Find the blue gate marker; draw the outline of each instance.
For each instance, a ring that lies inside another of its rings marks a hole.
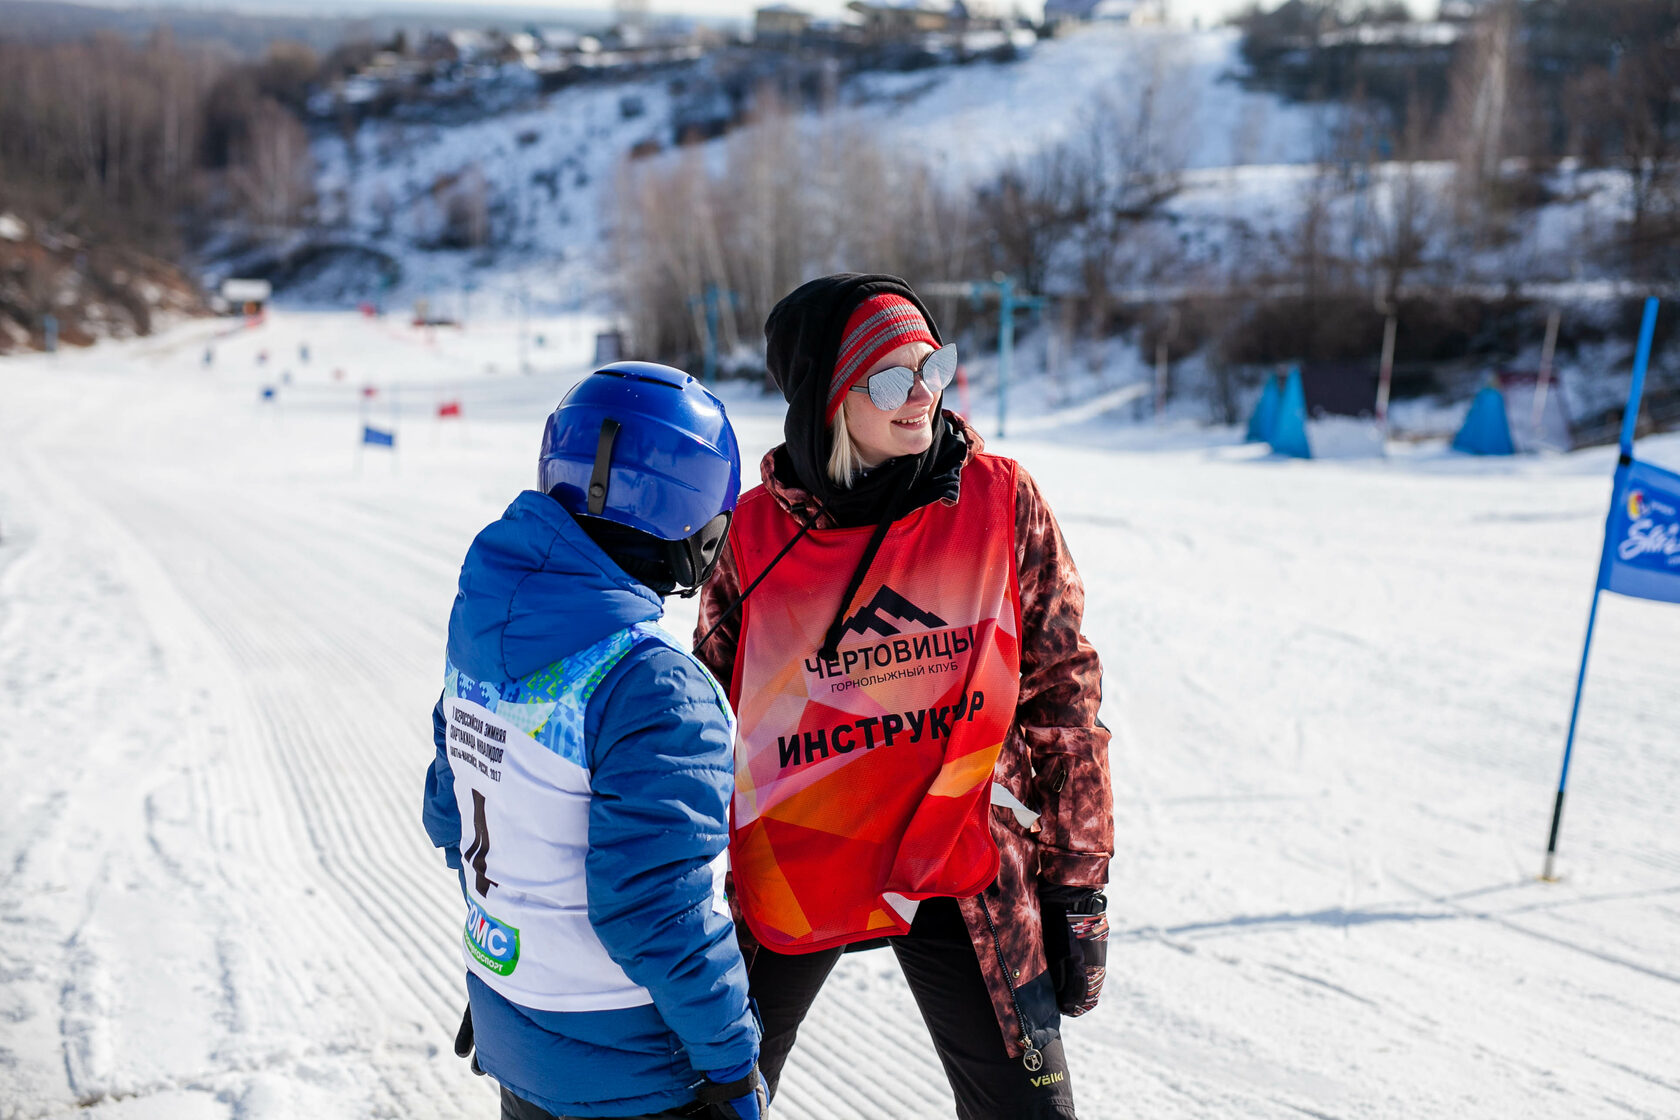
[[[1600,596],[1605,591],[1643,599],[1680,603],[1680,475],[1633,459],[1635,432],[1657,317],[1658,301],[1654,296],[1646,302],[1631,386],[1620,435],[1620,450],[1596,583],[1591,605],[1541,879],[1555,882],[1554,867],[1559,829]]]

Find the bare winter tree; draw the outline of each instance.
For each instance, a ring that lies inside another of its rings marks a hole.
[[[1112,288],[1152,278],[1157,266],[1152,254],[1127,252],[1127,245],[1137,231],[1157,217],[1161,207],[1179,191],[1188,157],[1189,130],[1183,124],[1194,116],[1195,102],[1176,51],[1167,47],[1150,53],[1142,71],[1125,79],[1102,95],[1086,110],[1079,129],[1069,142],[1074,172],[1084,191],[1074,242],[1081,287],[1090,308],[1093,335],[1105,332],[1108,315],[1108,293]]]
[[[197,159],[201,128],[201,101],[218,68],[206,52],[180,48],[166,35],[159,35],[140,47],[107,35],[81,42],[48,45],[0,42],[0,186],[12,205],[109,236],[120,230],[125,239],[146,243],[169,243],[176,211],[198,196]]]
[[[314,166],[305,130],[288,111],[273,99],[265,99],[252,117],[247,137],[239,149],[230,179],[249,218],[260,225],[283,229],[297,222],[314,199]]]
[[[1680,40],[1674,26],[1680,14],[1667,4],[1640,5],[1614,0],[1602,14],[1608,33],[1615,35],[1618,46],[1613,66],[1591,65],[1568,80],[1565,97],[1570,152],[1590,166],[1614,167],[1624,172],[1629,186],[1626,225],[1616,250],[1628,267],[1641,274],[1673,274],[1680,266],[1680,109],[1674,94],[1680,87]]]
[[[824,272],[851,269],[897,272],[914,282],[965,277],[971,220],[964,204],[949,194],[923,166],[885,149],[867,135],[820,118],[804,121],[785,112],[773,98],[762,98],[753,124],[730,137],[717,160],[697,148],[621,166],[613,240],[622,300],[638,352],[691,361],[706,344],[715,324],[717,346],[726,353],[743,341],[756,338],[772,304],[801,281]]]
[[[1458,221],[1478,244],[1497,234],[1497,223],[1507,209],[1505,160],[1533,155],[1533,137],[1528,131],[1533,114],[1521,36],[1518,0],[1493,0],[1476,24],[1472,35],[1460,49],[1450,75],[1449,107],[1442,120],[1442,146],[1455,162],[1455,202]]]

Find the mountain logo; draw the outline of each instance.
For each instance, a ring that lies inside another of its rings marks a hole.
[[[943,629],[948,625],[941,617],[920,608],[888,586],[882,585],[870,601],[843,624],[841,637],[854,633],[862,636],[872,633],[883,637],[898,635],[903,631],[888,620],[888,616],[903,622],[919,623],[930,629]]]

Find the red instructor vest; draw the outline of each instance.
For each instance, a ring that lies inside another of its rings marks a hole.
[[[959,503],[932,502],[893,524],[847,612],[836,658],[824,661],[818,651],[874,527],[811,530],[746,599],[730,694],[739,719],[729,861],[742,913],[759,942],[781,952],[801,952],[908,931],[913,899],[976,895],[997,876],[999,856],[990,829],[990,789],[995,764],[1013,717],[1019,689],[1020,624],[1015,542],[1016,477],[1014,461],[981,453],[963,468]],[[740,500],[730,538],[740,581],[748,586],[800,527],[761,486]]]

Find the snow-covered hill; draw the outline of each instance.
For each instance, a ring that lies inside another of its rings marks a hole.
[[[1195,428],[1126,432],[1078,415],[995,445],[1034,472],[1057,512],[1088,589],[1085,629],[1105,660],[1104,720],[1113,728],[1117,826],[1108,989],[1099,1009],[1066,1029],[1083,1118],[1666,1117],[1680,1112],[1680,836],[1680,757],[1672,736],[1680,609],[1608,598],[1602,610],[1562,842],[1564,883],[1536,883],[1613,459],[1604,451],[1488,466],[1429,449],[1377,463],[1283,463]],[[0,969],[0,1119],[341,1120],[490,1116],[494,1096],[448,1049],[463,998],[459,892],[417,820],[445,627],[460,558],[473,534],[530,481],[541,418],[584,367],[592,321],[544,320],[525,376],[515,320],[428,335],[380,319],[279,313],[256,331],[195,322],[152,339],[0,363],[0,753],[0,920],[11,935]],[[777,1120],[932,1120],[952,1114],[942,1075],[889,953],[846,958],[811,1014],[784,1082]],[[729,401],[749,462],[779,436],[778,403],[737,388]],[[397,428],[397,454],[355,451],[362,419]],[[1680,444],[1668,438],[1642,452],[1680,466]],[[462,399],[465,422],[434,420],[437,403]],[[668,627],[688,633],[691,606],[673,601]]]
[[[562,88],[537,106],[463,123],[426,125],[390,120],[370,120],[348,141],[336,133],[313,144],[322,212],[317,238],[368,247],[395,259],[403,277],[392,299],[427,295],[452,301],[481,289],[493,300],[522,296],[549,307],[574,307],[601,294],[619,163],[639,144],[661,159],[674,159],[671,80],[645,79]],[[1098,98],[1123,108],[1146,96],[1156,99],[1172,160],[1189,169],[1308,162],[1322,153],[1329,114],[1323,109],[1288,106],[1272,96],[1245,92],[1231,78],[1240,63],[1234,31],[1189,32],[1098,24],[1035,45],[1011,63],[978,62],[899,74],[865,73],[845,83],[829,123],[873,136],[881,145],[941,169],[956,188],[977,184],[1012,159],[1025,158],[1087,125]],[[307,276],[289,295],[293,302],[336,305],[379,292],[379,271],[363,259]],[[440,248],[452,205],[467,206],[481,194],[493,247],[483,250]]]

